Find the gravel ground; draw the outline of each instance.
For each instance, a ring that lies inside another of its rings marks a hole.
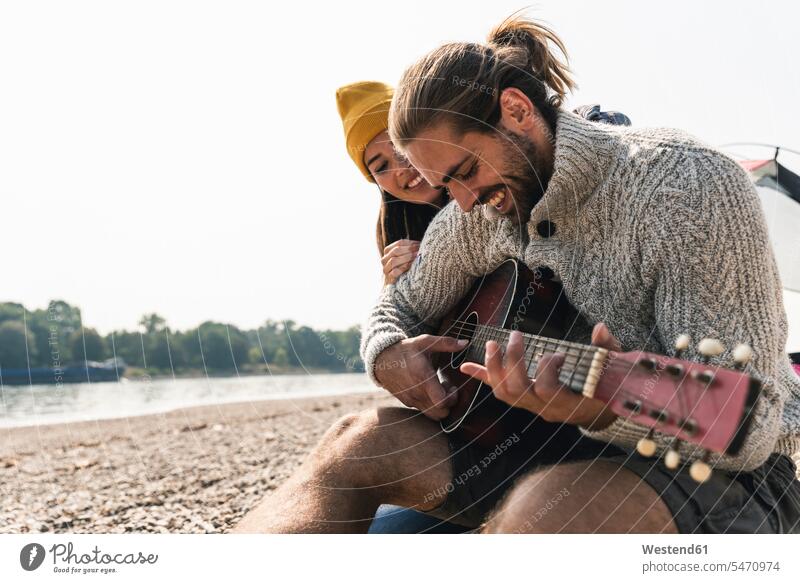
[[[52,532],[61,533],[122,533],[131,532],[220,533],[228,530],[269,491],[286,479],[333,421],[345,413],[397,402],[382,392],[332,397],[240,403],[184,409],[157,415],[33,427],[0,429],[0,533]]]
[[[162,414],[99,421],[0,429],[0,533],[54,532],[59,533],[225,533],[270,490],[278,486],[294,470],[332,422],[344,414],[383,405],[398,404],[390,395],[379,392],[304,399],[261,401],[182,409]]]

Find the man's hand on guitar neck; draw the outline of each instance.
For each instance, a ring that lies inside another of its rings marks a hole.
[[[407,406],[418,409],[429,418],[439,420],[445,418],[455,401],[455,393],[447,392],[440,382],[430,357],[434,353],[450,353],[462,350],[466,347],[468,341],[442,336],[422,335],[393,344],[380,354],[375,363],[375,376],[381,385]]]
[[[462,372],[492,386],[495,397],[513,406],[527,409],[549,422],[564,422],[594,430],[604,429],[617,418],[602,401],[588,398],[570,391],[559,383],[559,371],[564,360],[564,353],[547,353],[540,358],[535,382],[527,376],[527,365],[524,356],[523,338],[519,332],[513,332],[510,336],[504,359],[497,342],[487,342],[485,366],[473,363],[465,363],[460,366]],[[621,350],[619,343],[604,324],[599,323],[594,327],[591,344],[617,351]]]

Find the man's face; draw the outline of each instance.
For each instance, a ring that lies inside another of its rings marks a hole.
[[[469,212],[477,205],[488,205],[496,212],[519,224],[527,222],[533,207],[542,197],[552,172],[553,150],[548,132],[544,130],[542,137],[506,129],[501,123],[498,129],[490,133],[471,132],[461,135],[448,124],[443,122],[419,134],[406,148],[406,155],[411,163],[433,187],[445,187],[464,212]]]

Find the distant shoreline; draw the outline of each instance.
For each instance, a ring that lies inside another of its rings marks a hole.
[[[156,380],[207,378],[228,378],[262,376],[315,374],[358,374],[364,372],[360,370],[350,370],[315,368],[293,367],[273,367],[257,370],[249,370],[205,371],[201,369],[195,369],[185,370],[178,373],[163,372],[149,373],[144,369],[129,367],[127,372],[122,378],[134,382],[147,379]]]
[[[217,377],[173,377],[126,379],[121,382],[66,384],[60,389],[45,385],[6,387],[0,407],[0,429],[31,427],[48,428],[57,424],[100,421],[162,414],[185,408],[265,401],[283,401],[296,399],[371,393],[379,391],[368,379],[364,373],[328,373],[306,374],[295,372],[269,375],[248,375]]]

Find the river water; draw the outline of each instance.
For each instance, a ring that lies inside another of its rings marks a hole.
[[[158,413],[184,407],[256,400],[333,395],[377,390],[370,382],[365,374],[298,374],[294,375],[274,375],[221,378],[165,379],[94,383],[66,384],[59,387],[47,385],[0,387],[0,427],[7,427],[91,420]]]

